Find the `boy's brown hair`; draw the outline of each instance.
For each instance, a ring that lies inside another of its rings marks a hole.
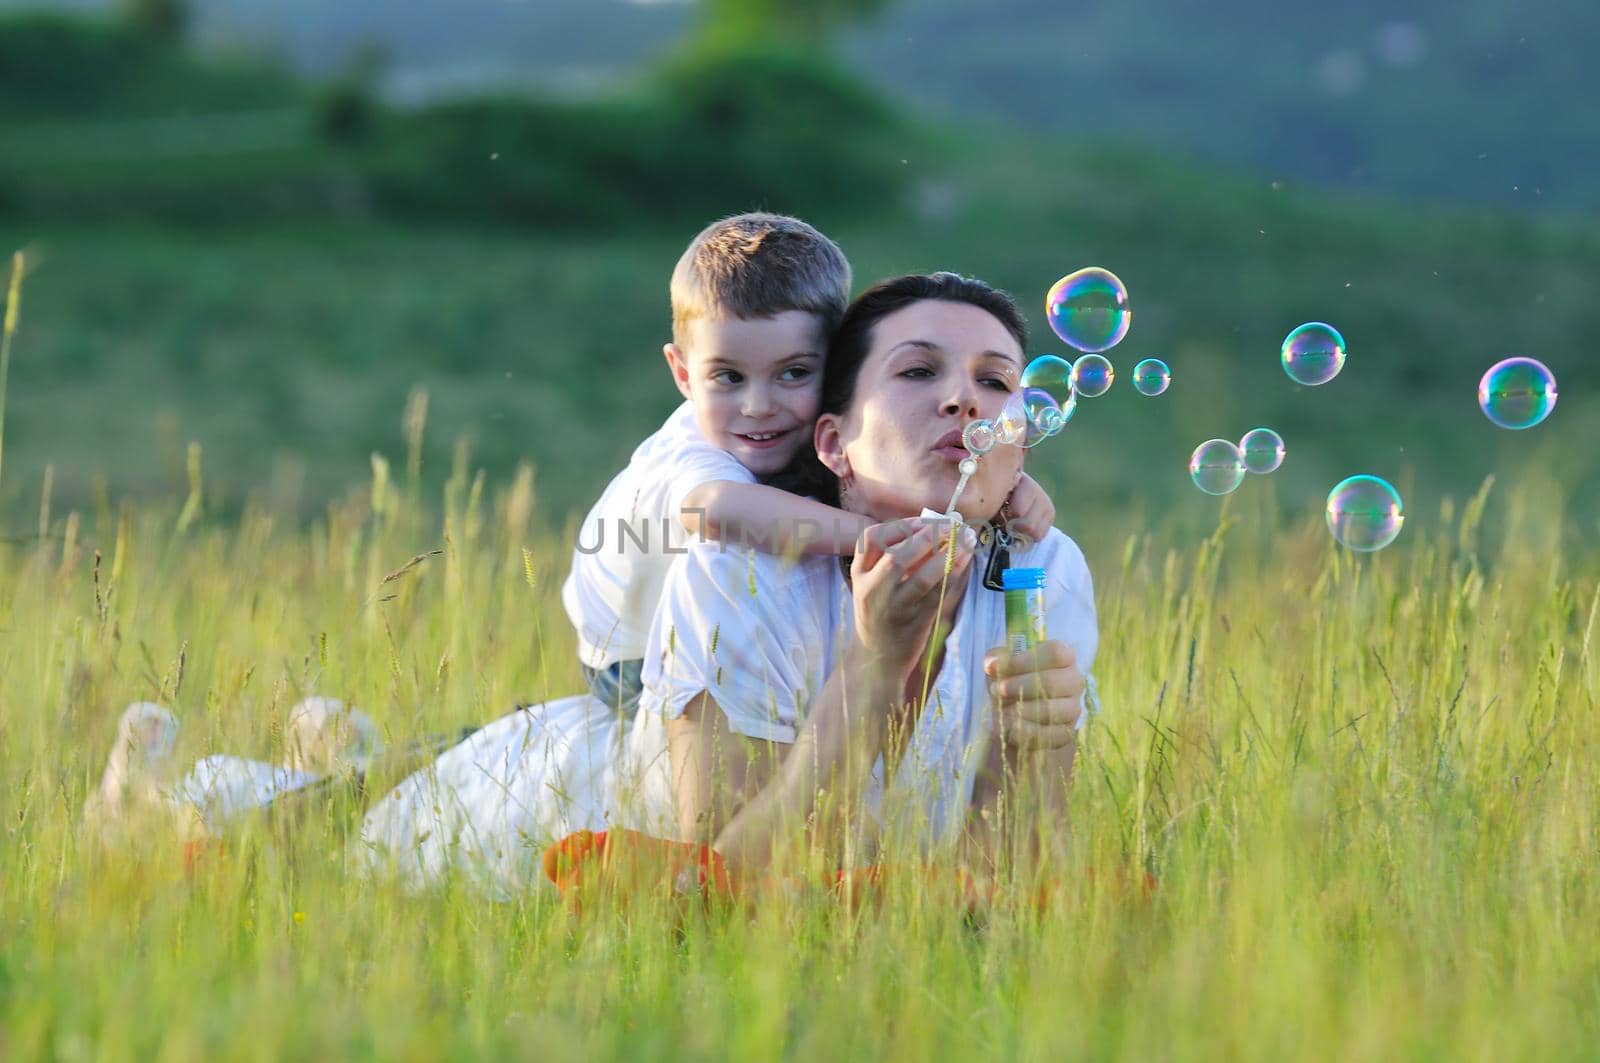
[[[676,264],[670,284],[674,340],[680,347],[687,344],[686,326],[696,318],[733,317],[744,319],[768,318],[794,309],[819,315],[826,334],[837,325],[849,300],[851,269],[838,245],[809,224],[789,216],[758,212],[736,215],[710,224],[695,237]]]

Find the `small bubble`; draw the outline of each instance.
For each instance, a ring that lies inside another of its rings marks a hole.
[[[1193,452],[1189,465],[1191,479],[1200,490],[1210,495],[1225,495],[1235,490],[1244,479],[1246,472],[1242,457],[1236,445],[1229,440],[1213,439],[1200,444]]]
[[[1270,428],[1258,427],[1246,433],[1239,442],[1238,447],[1246,470],[1251,473],[1264,475],[1272,472],[1281,466],[1285,455],[1285,445],[1280,435]]]
[[[1073,363],[1072,374],[1072,384],[1077,394],[1085,398],[1094,398],[1104,395],[1111,387],[1115,378],[1115,372],[1112,363],[1101,354],[1084,354]]]
[[[1544,364],[1532,358],[1514,357],[1497,363],[1484,373],[1478,388],[1478,401],[1481,409],[1491,422],[1500,427],[1515,430],[1531,428],[1543,422],[1554,409],[1558,397],[1555,376]]]
[[[981,456],[993,449],[997,441],[995,427],[993,423],[985,419],[979,419],[969,423],[963,431],[963,442],[966,449],[972,454]]]
[[[1059,404],[1046,389],[1035,387],[1025,387],[1008,398],[994,426],[997,442],[1030,448],[1060,431],[1075,409],[1076,401],[1075,395],[1066,407]]]
[[[1402,500],[1395,488],[1382,478],[1370,475],[1358,475],[1347,478],[1335,486],[1328,496],[1325,513],[1326,523],[1335,540],[1350,549],[1360,552],[1373,552],[1388,546],[1398,537],[1404,521]]]
[[[1026,365],[1021,376],[1021,384],[1025,387],[1038,387],[1048,391],[1059,404],[1073,401],[1072,362],[1059,356],[1046,354],[1037,356]]]
[[[1169,368],[1162,360],[1155,358],[1145,358],[1135,365],[1132,376],[1133,387],[1142,395],[1152,397],[1163,394],[1170,384],[1171,376]]]
[[[1287,375],[1297,383],[1309,386],[1322,385],[1333,379],[1343,367],[1346,357],[1345,343],[1341,334],[1331,326],[1320,322],[1308,322],[1291,331],[1283,342],[1280,353],[1282,365]]]

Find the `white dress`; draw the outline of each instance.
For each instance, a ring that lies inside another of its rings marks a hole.
[[[518,710],[484,728],[399,785],[369,812],[363,824],[361,858],[369,869],[392,871],[413,888],[426,887],[455,872],[495,897],[508,897],[540,881],[539,856],[546,845],[575,830],[625,826],[662,836],[675,835],[666,724],[703,691],[714,697],[735,733],[790,744],[853,632],[853,603],[836,559],[818,556],[787,564],[773,555],[705,543],[690,550],[668,576],[645,656],[643,698],[631,727],[586,694]],[[937,675],[930,677],[928,700],[892,779],[885,783],[880,760],[868,801],[880,821],[912,832],[927,846],[937,845],[961,826],[989,722],[983,655],[1005,642],[1003,594],[985,589],[975,563]],[[1047,631],[1075,648],[1080,668],[1089,676],[1098,643],[1091,578],[1081,552],[1069,538],[1055,530],[1043,541],[1013,555],[1013,565],[1046,568]],[[1088,706],[1097,707],[1092,678]]]

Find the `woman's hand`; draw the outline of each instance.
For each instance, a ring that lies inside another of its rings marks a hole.
[[[1076,655],[1072,647],[1058,640],[1046,640],[1017,655],[1010,655],[1003,646],[995,648],[985,656],[984,669],[989,682],[996,732],[1012,751],[1057,750],[1074,741],[1077,722],[1082,712],[1086,680],[1076,663]]]
[[[1010,515],[1007,524],[1009,532],[1033,543],[1041,542],[1054,527],[1055,509],[1053,502],[1041,486],[1028,475],[1023,474],[1007,500]]]
[[[851,570],[857,639],[868,654],[902,680],[910,674],[925,647],[938,613],[941,585],[948,594],[961,592],[977,540],[968,528],[946,521],[927,522],[910,519],[871,526],[862,534]],[[950,534],[957,533],[951,568],[946,578],[946,558],[951,556]]]

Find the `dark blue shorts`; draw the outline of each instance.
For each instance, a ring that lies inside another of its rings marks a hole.
[[[598,670],[585,665],[581,665],[589,690],[600,701],[617,712],[625,719],[630,719],[636,714],[642,690],[642,660],[627,660],[617,662]]]

